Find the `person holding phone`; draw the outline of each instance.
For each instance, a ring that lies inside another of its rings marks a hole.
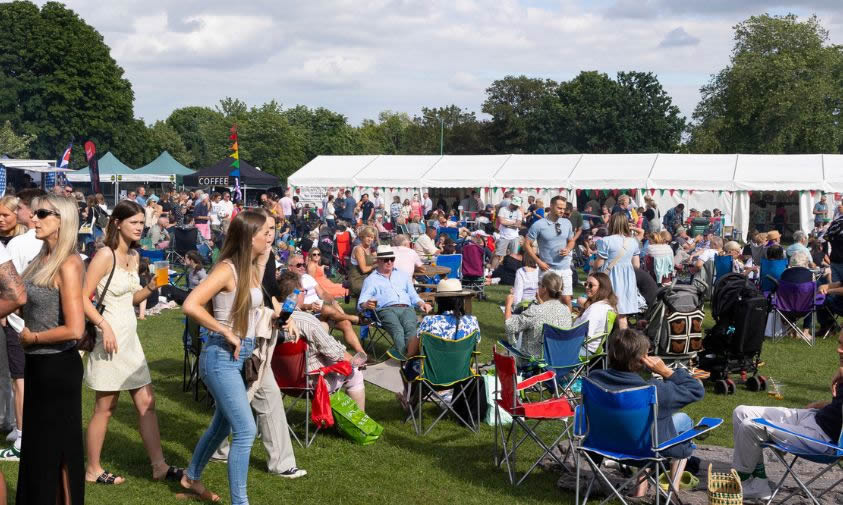
[[[85,383],[96,392],[94,410],[86,435],[87,461],[85,478],[89,482],[110,485],[121,485],[126,479],[103,469],[100,459],[109,422],[117,407],[120,391],[129,391],[139,418],[139,430],[152,466],[152,479],[180,481],[183,470],[168,465],[163,454],[155,405],[155,398],[148,366],[138,335],[134,306],[144,301],[160,287],[154,276],[145,286],[141,286],[139,276],[140,257],[135,249],[142,235],[144,226],[144,209],[135,202],[124,200],[115,206],[106,229],[105,247],[101,248],[94,257],[86,272],[82,300],[85,316],[99,329],[94,349],[89,353],[85,368]],[[105,310],[100,314],[90,300],[96,289],[97,300],[101,300]]]

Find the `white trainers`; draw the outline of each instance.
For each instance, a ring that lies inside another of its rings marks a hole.
[[[749,479],[742,482],[743,496],[744,500],[764,501],[769,500],[772,495],[772,491],[768,479],[763,479],[752,477]]]
[[[20,452],[13,446],[10,448],[0,450],[0,461],[20,461]]]
[[[280,477],[288,479],[296,479],[307,475],[307,471],[296,467],[293,467],[283,472],[276,474]]]

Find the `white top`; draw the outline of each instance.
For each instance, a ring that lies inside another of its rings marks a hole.
[[[717,255],[717,250],[713,249],[705,249],[695,258],[704,263],[710,260],[713,260]]]
[[[533,268],[530,272],[525,267],[521,267],[516,272],[513,288],[514,302],[516,305],[523,301],[530,301],[535,300],[538,287],[538,268]]]
[[[607,318],[608,312],[612,310],[610,305],[606,301],[602,300],[590,305],[576,320],[573,324],[575,326],[589,320],[589,326],[588,337],[600,335],[606,332],[607,326]],[[600,342],[596,339],[587,345],[589,352],[595,352]]]
[[[210,206],[209,213],[210,222],[209,220],[210,225],[221,225],[219,214],[220,208],[220,202],[214,203],[212,202]]]
[[[220,219],[227,218],[231,217],[233,210],[233,202],[229,200],[229,201],[222,200],[216,205],[218,206],[217,210],[217,214]]]
[[[512,227],[501,225],[499,227],[500,238],[507,240],[510,240],[518,238],[518,229],[522,219],[522,215],[519,208],[512,212],[508,207],[502,207],[498,212],[498,218],[513,220],[517,223]]]
[[[40,252],[43,245],[43,241],[35,237],[35,229],[30,229],[24,234],[17,236],[10,240],[7,246],[8,252],[15,267],[19,274],[23,274],[23,272],[29,264]]]
[[[279,202],[282,208],[284,215],[288,217],[292,215],[293,207],[294,202],[291,197],[286,196],[281,198]]]
[[[316,290],[317,283],[315,279],[308,274],[302,274],[301,279],[302,288],[304,292],[304,297],[303,304],[310,304],[316,302],[320,300]]]
[[[6,262],[12,260],[11,256],[5,246],[1,243],[0,244],[0,264],[6,263]]]

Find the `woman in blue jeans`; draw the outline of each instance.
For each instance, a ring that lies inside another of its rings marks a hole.
[[[228,465],[228,473],[232,505],[248,505],[247,488],[247,477],[250,452],[257,431],[242,374],[244,362],[254,351],[255,315],[263,300],[260,285],[270,249],[268,245],[274,232],[264,210],[249,209],[240,213],[232,220],[217,264],[206,279],[193,289],[183,305],[184,313],[209,330],[208,339],[200,354],[199,375],[216,401],[216,408],[210,425],[199,440],[181,484],[198,495],[201,500],[215,502],[219,501],[219,496],[206,489],[200,481],[201,474],[213,453],[230,433],[232,437]],[[213,299],[213,315],[207,311],[206,305]]]

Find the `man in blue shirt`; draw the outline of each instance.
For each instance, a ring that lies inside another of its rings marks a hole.
[[[340,217],[352,226],[355,226],[356,222],[354,216],[355,211],[356,207],[356,200],[352,196],[351,190],[346,190],[345,194],[345,198],[343,210]]]
[[[358,301],[358,311],[375,310],[385,330],[392,336],[394,344],[388,353],[394,358],[403,360],[407,351],[407,345],[412,338],[417,336],[418,330],[416,315],[413,307],[417,307],[427,314],[431,311],[431,306],[422,300],[416,292],[411,280],[404,272],[394,269],[395,253],[390,245],[378,246],[376,255],[377,267],[365,280]]]
[[[524,243],[524,251],[535,260],[542,273],[552,271],[560,275],[563,281],[563,300],[570,309],[573,292],[573,277],[571,267],[571,253],[575,245],[575,236],[571,222],[564,215],[567,206],[566,199],[561,196],[555,196],[550,200],[549,215],[535,222],[527,232],[527,239]],[[531,242],[537,241],[538,249],[538,254]]]

